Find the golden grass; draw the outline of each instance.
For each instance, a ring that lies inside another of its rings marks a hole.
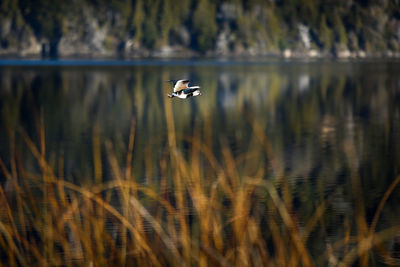
[[[369,253],[374,250],[390,262],[390,254],[382,244],[400,231],[400,227],[394,227],[375,233],[379,218],[386,202],[400,181],[399,175],[382,197],[370,226],[367,225],[360,187],[360,180],[356,171],[352,172],[353,193],[356,199],[356,231],[351,231],[351,226],[344,221],[345,236],[333,245],[328,242],[324,255],[317,257],[310,250],[308,238],[313,231],[325,228],[324,215],[331,200],[327,198],[321,201],[314,209],[313,215],[303,224],[297,220],[289,185],[268,141],[261,127],[247,114],[257,140],[270,160],[269,166],[260,166],[250,174],[239,171],[238,160],[234,158],[229,146],[223,146],[222,159],[217,159],[211,150],[211,140],[203,143],[195,136],[187,138],[192,148],[189,157],[183,157],[178,148],[171,102],[165,102],[165,110],[168,132],[168,148],[162,161],[158,163],[147,162],[148,166],[159,163],[162,175],[159,186],[138,184],[133,174],[132,167],[136,122],[132,119],[125,162],[119,162],[115,154],[112,143],[108,140],[103,147],[96,127],[93,131],[93,177],[87,177],[95,183],[86,186],[74,184],[63,177],[63,158],[59,158],[55,164],[46,159],[44,122],[39,119],[37,125],[39,144],[35,144],[29,135],[22,128],[16,133],[10,130],[10,170],[0,158],[0,171],[15,190],[8,196],[0,186],[0,250],[1,264],[5,266],[30,266],[34,265],[67,266],[85,265],[102,266],[111,265],[168,266],[304,266],[327,265],[349,266],[356,261],[363,266],[369,266]],[[20,136],[37,161],[40,171],[32,173],[25,169],[19,152],[15,147],[15,134]],[[239,159],[247,164],[247,169],[251,169],[249,161],[260,152],[250,152]],[[215,177],[206,177],[200,161],[207,163],[213,171]],[[110,168],[114,178],[110,181],[103,181],[104,168]],[[346,151],[351,165],[356,163],[351,161],[354,151],[350,144]],[[107,153],[108,166],[102,166],[101,153]],[[265,175],[271,168],[276,176],[268,180]]]

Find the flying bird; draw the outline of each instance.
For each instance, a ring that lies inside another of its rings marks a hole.
[[[166,82],[171,82],[174,86],[172,94],[168,94],[168,97],[172,98],[174,97],[178,97],[184,99],[194,96],[202,95],[201,94],[200,90],[200,86],[188,86],[189,84],[189,80],[169,80]]]

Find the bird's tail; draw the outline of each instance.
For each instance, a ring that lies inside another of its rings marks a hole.
[[[196,96],[201,95],[201,92],[198,90],[197,90],[193,92],[193,96]]]

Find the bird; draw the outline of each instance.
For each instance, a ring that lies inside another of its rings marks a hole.
[[[167,95],[171,98],[176,97],[184,99],[194,96],[198,96],[201,95],[200,88],[200,86],[188,86],[189,84],[189,80],[170,80],[166,81],[169,82],[173,84],[173,93]]]

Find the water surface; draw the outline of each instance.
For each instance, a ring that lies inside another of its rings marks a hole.
[[[354,224],[355,204],[354,186],[359,187],[365,208],[367,220],[370,222],[384,193],[400,172],[400,63],[393,61],[365,61],[359,62],[301,61],[247,62],[211,61],[141,61],[137,62],[45,61],[0,61],[0,100],[1,116],[0,135],[0,155],[6,166],[11,168],[10,155],[10,133],[22,128],[35,142],[39,142],[38,122],[42,120],[45,128],[46,154],[55,167],[58,159],[64,159],[64,168],[58,171],[65,179],[81,185],[96,184],[93,158],[95,137],[100,139],[102,168],[101,183],[113,179],[104,144],[108,141],[112,144],[118,159],[123,162],[127,148],[132,119],[136,122],[133,158],[133,178],[141,184],[157,187],[164,174],[161,164],[168,146],[168,129],[166,119],[166,105],[172,108],[178,152],[190,159],[194,138],[210,146],[218,162],[224,162],[223,151],[227,146],[232,154],[240,177],[254,176],[260,166],[266,170],[265,179],[274,179],[282,173],[290,185],[296,211],[299,215],[300,224],[309,218],[311,207],[318,206],[319,200],[329,198],[331,204],[327,210],[325,231],[331,240],[326,240],[321,232],[315,231],[310,238],[310,250],[316,255],[325,249],[318,246],[343,238],[345,225]],[[186,100],[166,98],[172,87],[165,80],[182,78],[190,79],[193,85],[201,85],[202,96]],[[396,188],[384,208],[377,229],[383,229],[400,224],[400,191]],[[32,173],[39,168],[34,162],[34,155],[22,146],[23,140],[17,136],[16,144],[21,150],[21,160]],[[258,125],[268,140],[272,154],[267,154],[254,133],[254,124]],[[209,164],[202,163],[204,175],[212,180],[215,176]],[[1,174],[2,186],[7,190],[7,179]],[[276,165],[271,164],[271,156]]]

